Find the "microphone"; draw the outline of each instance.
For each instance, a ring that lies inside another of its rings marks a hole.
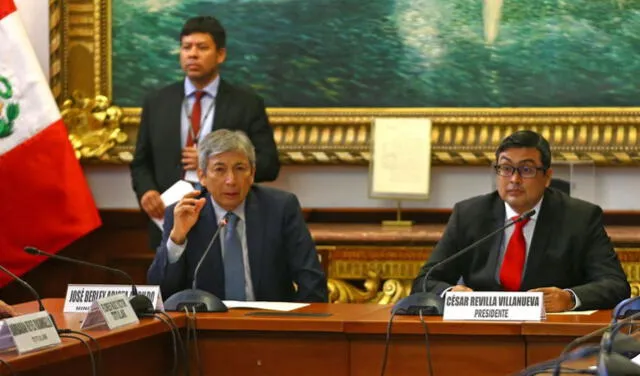
[[[45,311],[45,309],[40,297],[36,290],[28,283],[4,267],[4,266],[0,265],[0,271],[1,271],[10,276],[20,284],[29,290],[30,290],[31,293],[35,298],[38,304],[38,310],[41,311]]]
[[[598,370],[599,374],[608,376],[627,375],[640,375],[640,366],[631,361],[627,356],[634,357],[640,352],[640,343],[633,337],[620,332],[622,324],[625,320],[618,322],[618,318],[628,316],[629,319],[640,314],[638,310],[638,297],[634,297],[623,300],[615,307],[611,327],[611,331],[603,334],[600,345],[600,352],[598,360]]]
[[[627,371],[634,372],[640,370],[640,367],[634,364],[630,365],[630,361],[625,357],[630,355],[633,356],[640,350],[640,346],[636,340],[631,336],[625,335],[618,332],[623,326],[634,325],[634,321],[640,316],[640,311],[622,320],[610,324],[576,339],[566,346],[558,358],[532,365],[518,375],[536,375],[544,371],[551,373],[555,376],[561,374],[561,364],[566,361],[580,359],[593,355],[597,355],[598,367],[602,367],[606,369],[599,368],[596,374],[608,376],[627,375],[634,375],[637,373],[618,373],[621,368]],[[573,350],[577,347],[600,335],[604,336],[603,337],[600,345],[584,347],[577,350]],[[605,348],[608,348],[609,354],[602,354],[606,353]]]
[[[422,291],[413,294],[398,301],[393,307],[392,312],[399,315],[419,315],[421,311],[423,315],[442,315],[444,308],[444,298],[439,294],[426,291],[427,281],[433,270],[447,264],[474,249],[475,247],[491,238],[495,235],[502,232],[507,228],[515,224],[531,217],[537,212],[533,209],[524,213],[517,218],[509,221],[503,226],[492,232],[468,246],[432,266],[425,275],[423,280]]]
[[[198,273],[202,264],[217,238],[218,238],[221,231],[228,223],[226,215],[219,221],[217,229],[195,268],[193,276],[192,288],[183,290],[175,293],[165,300],[164,307],[166,311],[183,311],[185,308],[190,311],[203,312],[227,312],[228,309],[221,299],[209,292],[197,288],[197,279]]]
[[[129,281],[132,287],[130,301],[132,307],[138,317],[144,314],[153,312],[153,304],[147,296],[138,294],[137,288],[131,276],[127,273],[119,269],[109,267],[102,265],[89,262],[55,254],[48,253],[31,246],[24,247],[25,252],[31,255],[42,256],[83,265],[103,270],[122,275]]]
[[[0,271],[4,272],[10,276],[20,284],[29,290],[35,298],[38,304],[38,311],[42,312],[46,310],[39,295],[35,289],[28,283],[1,265],[0,266]],[[55,329],[59,332],[58,326],[52,314],[49,312],[49,316],[53,325]]]

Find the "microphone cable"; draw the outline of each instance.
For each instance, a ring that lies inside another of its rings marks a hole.
[[[394,318],[396,314],[396,311],[392,310],[391,315],[387,327],[385,341],[385,345],[383,357],[383,362],[381,368],[381,376],[385,375],[387,361],[388,359],[388,354],[390,343],[390,339],[392,328]],[[431,351],[428,332],[428,328],[425,321],[424,322],[423,310],[419,310],[419,319],[424,329],[426,352],[427,352],[428,370],[430,376],[434,376],[433,369]]]
[[[597,336],[602,334],[616,325],[625,326],[631,324],[631,321],[639,317],[640,317],[640,312],[638,312],[624,319],[617,322],[591,332],[581,337],[575,339],[567,345],[565,347],[560,354],[561,356],[565,354],[569,351]]]
[[[161,316],[154,313],[144,313],[140,316],[142,317],[155,318],[161,321],[169,327],[172,340],[173,362],[171,371],[171,375],[177,376],[178,374],[179,361],[178,358],[178,348],[176,334],[173,327],[169,321],[165,318]]]
[[[96,363],[93,352],[90,345],[89,346],[89,342],[80,336],[76,336],[75,333],[61,333],[58,335],[62,338],[67,338],[74,339],[79,341],[87,348],[90,359],[91,364],[92,374],[93,376],[97,376],[97,372]]]
[[[185,345],[181,335],[180,330],[174,320],[170,315],[165,312],[160,310],[157,310],[153,313],[160,316],[155,316],[162,321],[163,316],[167,320],[164,322],[171,327],[176,334],[178,349],[181,354],[183,358],[185,369],[184,376],[190,376],[189,361],[188,351]]]
[[[386,331],[385,344],[383,356],[383,360],[381,368],[381,376],[385,375],[387,361],[388,357],[388,353],[390,342],[390,335],[392,330],[393,320],[396,314],[396,310],[392,310],[391,315],[388,322]]]
[[[192,336],[191,340],[193,343],[196,362],[197,369],[200,376],[204,375],[202,364],[200,360],[197,333],[197,312],[195,306],[192,309],[192,313],[190,314],[187,307],[185,305],[184,309],[186,314],[186,325],[187,343],[187,347],[189,346],[190,336],[190,332]]]
[[[1,363],[4,367],[4,368],[8,369],[10,375],[13,376],[17,376],[17,374],[14,368],[6,361],[2,359],[0,359],[0,365]],[[2,373],[4,376],[4,371]]]
[[[95,350],[92,352],[96,354],[96,367],[99,374],[103,366],[102,359],[101,347],[99,343],[96,338],[92,336],[87,333],[70,329],[61,329],[57,331],[60,334],[72,334],[85,337],[91,341],[94,346]]]
[[[424,322],[423,310],[419,310],[419,316],[420,322],[421,322],[424,329],[425,341],[426,350],[427,354],[429,376],[434,376],[433,368],[432,364],[432,360],[430,344],[428,334],[428,328],[425,321]]]
[[[562,351],[559,357],[547,361],[532,365],[522,371],[517,375],[534,375],[543,372],[547,372],[551,371],[552,374],[559,375],[562,369],[565,369],[561,365],[564,361],[575,357],[576,354],[580,355],[581,350],[582,352],[600,348],[601,346],[581,348],[570,353],[569,352],[593,338],[606,332],[606,331],[616,327],[631,325],[633,320],[640,316],[640,311],[622,320],[591,332],[570,342]],[[530,372],[535,371],[535,373]]]
[[[591,346],[579,348],[569,353],[564,354],[558,358],[553,359],[532,365],[517,373],[516,375],[523,376],[531,376],[543,373],[548,374],[555,369],[558,365],[565,361],[570,360],[580,359],[598,354],[600,350],[600,345],[595,346]],[[560,368],[566,368],[565,366]],[[589,371],[588,369],[583,371]],[[597,375],[597,370],[595,370]]]

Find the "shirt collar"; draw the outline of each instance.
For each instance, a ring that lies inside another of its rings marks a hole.
[[[228,211],[219,206],[214,199],[212,195],[210,197],[215,212],[217,224],[218,224],[227,213]],[[232,212],[239,217],[239,218],[243,223],[245,220],[245,205],[246,199],[241,204],[236,207]]]
[[[201,90],[214,99],[217,95],[220,81],[220,74],[216,78]],[[193,96],[198,89],[196,88],[188,77],[185,77],[184,84],[184,89],[185,97]]]
[[[505,201],[504,204],[505,206],[506,220],[508,220],[516,216],[520,215],[512,209],[510,205]],[[530,221],[536,221],[537,218],[540,212],[541,205],[543,200],[544,196],[543,196],[534,207],[535,213],[534,215],[530,217]]]

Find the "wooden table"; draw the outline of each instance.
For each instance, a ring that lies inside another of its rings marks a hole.
[[[102,362],[100,375],[163,375],[171,368],[173,357],[169,328],[159,320],[151,318],[143,318],[140,323],[109,331],[105,328],[92,329],[83,331],[97,339],[101,349]],[[62,344],[55,347],[44,349],[19,356],[15,350],[0,353],[0,358],[10,363],[17,373],[23,376],[91,375],[91,367],[87,348],[77,340],[62,338]],[[81,321],[86,315],[79,313],[62,313],[64,299],[44,299],[43,302],[46,310],[52,314],[59,329],[70,329],[80,331]],[[20,314],[37,312],[37,306],[35,301],[14,306]],[[184,326],[184,314],[172,314],[178,326]]]
[[[434,375],[466,375],[473,368],[473,375],[506,375],[525,368],[526,350],[521,335],[522,322],[457,322],[443,321],[441,316],[424,316],[424,326],[416,316],[396,316],[393,322],[386,376],[415,374],[428,375],[428,366],[425,336],[425,325],[428,333]],[[390,316],[390,306],[387,309],[375,312],[346,323],[345,330],[350,337],[351,375],[361,376],[379,374],[383,357],[386,330]]]
[[[380,373],[391,306],[368,304],[312,304],[297,311],[308,316],[293,316],[286,314],[275,316],[253,315],[260,311],[234,309],[227,313],[197,314],[198,341],[201,363],[207,376],[243,375],[278,376],[297,375],[366,376]],[[474,375],[505,375],[512,374],[534,363],[556,357],[565,345],[575,338],[607,325],[610,320],[610,310],[589,315],[551,315],[543,322],[444,322],[441,317],[425,317],[435,376],[467,375],[471,369]],[[111,331],[104,329],[93,329],[86,332],[98,339],[102,350],[102,375],[165,375],[173,363],[171,342],[168,328],[158,320],[145,318],[138,324]],[[21,356],[11,352],[0,354],[0,358],[7,361],[23,375],[91,375],[86,349],[76,341],[64,339],[62,345]],[[425,328],[417,316],[396,316],[393,323],[386,375],[429,374],[425,341]],[[46,309],[53,313],[59,327],[79,330],[82,314],[62,314],[62,299],[44,299]],[[35,312],[38,306],[32,302],[16,306],[20,313]],[[173,313],[178,327],[185,327],[187,319],[183,313]]]
[[[232,310],[227,313],[212,313],[199,315],[197,321],[200,355],[206,354],[204,368],[217,376],[244,375],[278,376],[297,375],[311,376],[318,375],[345,376],[350,375],[350,360],[349,341],[345,332],[345,323],[378,311],[386,311],[388,307],[372,304],[313,304],[296,311],[311,314],[327,314],[331,316],[282,316],[278,317],[248,316],[253,310]]]

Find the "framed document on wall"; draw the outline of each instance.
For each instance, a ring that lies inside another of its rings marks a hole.
[[[423,200],[429,197],[431,157],[431,120],[427,118],[375,118],[372,123],[371,154],[369,174],[370,197],[402,200],[406,199]]]

